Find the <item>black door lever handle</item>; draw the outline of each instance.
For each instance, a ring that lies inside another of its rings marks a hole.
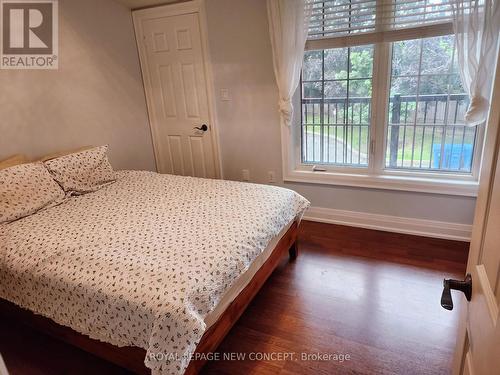
[[[200,131],[203,131],[204,132],[208,130],[208,126],[206,124],[202,124],[204,125],[201,125],[201,127],[194,127],[194,129],[196,129]]]
[[[453,310],[453,303],[451,293],[451,289],[462,291],[465,295],[466,299],[469,301],[471,300],[472,290],[472,277],[468,273],[463,281],[452,279],[444,279],[443,286],[443,290],[441,298],[441,306],[448,310]]]

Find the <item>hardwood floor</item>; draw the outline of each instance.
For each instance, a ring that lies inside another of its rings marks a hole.
[[[302,222],[298,258],[293,264],[284,259],[219,348],[220,356],[243,352],[244,360],[222,360],[209,362],[201,374],[449,374],[458,320],[457,310],[447,311],[441,308],[439,303],[443,277],[462,278],[465,271],[468,244],[450,241],[308,222]],[[0,349],[11,375],[48,374],[126,374],[127,372],[95,357],[26,328],[0,320]],[[303,359],[306,354],[330,356],[337,354],[349,355],[350,359],[346,361]],[[457,308],[464,298],[454,294],[454,302]],[[254,360],[261,355],[272,356],[260,361]],[[292,360],[281,360],[285,356],[293,356]]]

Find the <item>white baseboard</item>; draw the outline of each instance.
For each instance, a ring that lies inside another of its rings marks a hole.
[[[463,241],[470,241],[472,226],[466,224],[454,223],[430,220],[377,214],[318,207],[310,207],[303,216],[303,219],[313,221],[343,225],[386,231],[431,237]]]

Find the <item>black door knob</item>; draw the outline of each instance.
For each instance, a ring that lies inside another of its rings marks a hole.
[[[469,301],[471,300],[472,290],[472,277],[468,273],[463,281],[451,279],[444,279],[443,286],[443,290],[441,300],[441,306],[448,310],[453,310],[453,303],[451,293],[451,289],[462,291],[465,295],[466,299]]]
[[[201,127],[195,127],[193,128],[204,132],[208,130],[208,126],[206,124],[202,124],[204,125],[201,125]]]

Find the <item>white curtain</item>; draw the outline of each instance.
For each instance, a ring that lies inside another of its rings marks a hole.
[[[287,126],[291,123],[293,112],[292,97],[298,85],[302,66],[305,44],[307,37],[308,28],[312,7],[310,0],[267,0],[267,5],[270,35],[273,53],[273,62],[275,75],[279,93],[279,107],[281,118],[281,123]]]
[[[500,0],[451,0],[454,20],[453,22],[456,39],[458,62],[463,85],[470,97],[470,104],[465,117],[466,124],[470,126],[480,125],[486,121],[489,108],[489,101],[495,68],[500,27]]]

